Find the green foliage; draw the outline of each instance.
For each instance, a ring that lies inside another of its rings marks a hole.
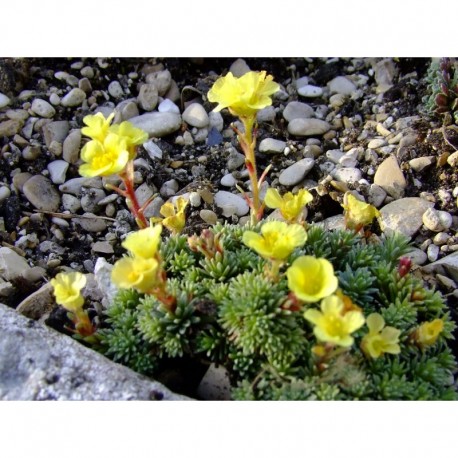
[[[406,399],[456,399],[453,376],[457,366],[449,345],[455,325],[440,293],[426,289],[419,278],[398,269],[399,259],[409,250],[408,240],[401,235],[373,237],[367,240],[350,231],[326,231],[320,226],[310,226],[307,231],[308,237],[304,246],[295,250],[280,268],[277,278],[268,275],[270,263],[242,243],[244,230],[259,231],[261,226],[245,227],[218,224],[210,230],[217,238],[218,249],[211,256],[190,250],[186,236],[173,236],[165,239],[160,248],[167,277],[167,293],[176,298],[174,306],[169,308],[153,295],[143,295],[131,290],[120,292],[109,309],[98,333],[101,351],[113,359],[138,371],[154,377],[163,361],[186,359],[223,365],[230,372],[233,399],[297,400]],[[285,272],[294,260],[303,255],[328,258],[333,265],[342,293],[360,308],[365,317],[374,312],[381,313],[386,324],[400,330],[400,355],[384,354],[376,359],[369,358],[361,351],[361,340],[368,331],[366,324],[352,335],[356,342],[348,349],[339,347],[323,361],[316,351],[317,342],[312,325],[303,318],[304,307],[319,309],[319,304],[302,304],[291,297]],[[415,340],[416,331],[421,324],[438,318],[443,320],[444,328],[434,344],[422,348]],[[214,240],[207,232],[207,242]]]
[[[426,112],[431,114],[442,115],[449,113],[453,116],[455,122],[458,122],[458,63],[456,59],[442,58],[438,61],[432,61],[427,73],[426,79],[428,83],[428,93],[423,99]]]

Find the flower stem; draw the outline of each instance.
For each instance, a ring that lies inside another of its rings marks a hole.
[[[133,181],[134,175],[133,162],[132,160],[127,163],[125,170],[119,174],[121,178],[125,187],[125,190],[122,195],[124,195],[126,199],[127,204],[134,217],[136,221],[138,226],[142,229],[148,227],[148,223],[143,213],[145,208],[139,205],[134,189],[134,185]]]

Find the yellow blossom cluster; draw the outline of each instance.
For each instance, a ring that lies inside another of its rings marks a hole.
[[[188,200],[181,196],[176,199],[175,203],[168,202],[161,206],[160,213],[164,218],[156,217],[150,218],[150,223],[160,223],[164,226],[173,234],[179,234],[183,229],[185,225],[185,209],[188,204]]]
[[[269,188],[266,193],[264,200],[266,206],[273,209],[279,209],[282,216],[286,221],[291,223],[300,222],[305,206],[313,200],[312,196],[306,189],[302,189],[296,194],[288,192],[281,196],[278,190],[274,188]]]
[[[233,115],[244,118],[249,117],[254,117],[259,110],[273,104],[270,96],[279,90],[279,85],[273,81],[272,75],[266,75],[265,71],[258,72],[250,71],[237,78],[230,72],[224,77],[219,78],[208,93],[208,101],[219,103],[214,111],[220,111],[224,108],[228,108]]]
[[[128,235],[121,245],[129,251],[129,255],[124,257],[115,263],[111,276],[113,281],[118,287],[127,289],[132,288],[143,293],[150,293],[157,286],[160,261],[158,250],[162,228],[162,225],[155,225],[135,232]]]
[[[86,116],[82,121],[87,125],[80,130],[83,134],[91,138],[91,141],[85,144],[81,152],[81,158],[84,162],[79,169],[79,174],[85,177],[106,176],[122,172],[125,168],[128,162],[135,157],[135,146],[144,143],[148,137],[147,133],[140,129],[136,128],[129,122],[125,121],[118,125],[109,126],[115,114],[111,113],[106,119],[101,112],[96,114]]]
[[[353,230],[358,231],[367,225],[371,224],[374,218],[381,216],[380,212],[373,206],[359,200],[348,191],[344,196],[344,202],[343,204],[346,227]]]

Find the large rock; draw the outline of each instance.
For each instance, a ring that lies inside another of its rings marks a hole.
[[[136,373],[126,367],[114,363],[95,351],[85,347],[70,337],[61,334],[37,322],[30,320],[4,305],[0,303],[0,399],[5,400],[166,400],[184,400],[189,399],[184,396],[174,394],[161,384]]]
[[[374,176],[374,183],[382,188],[390,195],[396,199],[403,197],[405,189],[407,185],[405,178],[394,155],[391,155],[379,165],[377,171]]]
[[[451,278],[456,282],[458,282],[458,252],[455,252],[441,259],[426,266],[422,267],[422,271],[428,273],[433,273],[445,275],[450,278]]]
[[[432,208],[434,204],[418,197],[408,197],[391,202],[380,209],[381,217],[379,221],[382,231],[389,234],[395,231],[400,232],[409,237],[411,237],[419,230],[423,223],[422,218],[423,214],[428,208]]]

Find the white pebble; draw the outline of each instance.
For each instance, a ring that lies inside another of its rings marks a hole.
[[[69,163],[63,160],[55,160],[48,164],[47,168],[50,174],[51,181],[55,184],[61,184],[65,183],[66,173],[69,166]]]

